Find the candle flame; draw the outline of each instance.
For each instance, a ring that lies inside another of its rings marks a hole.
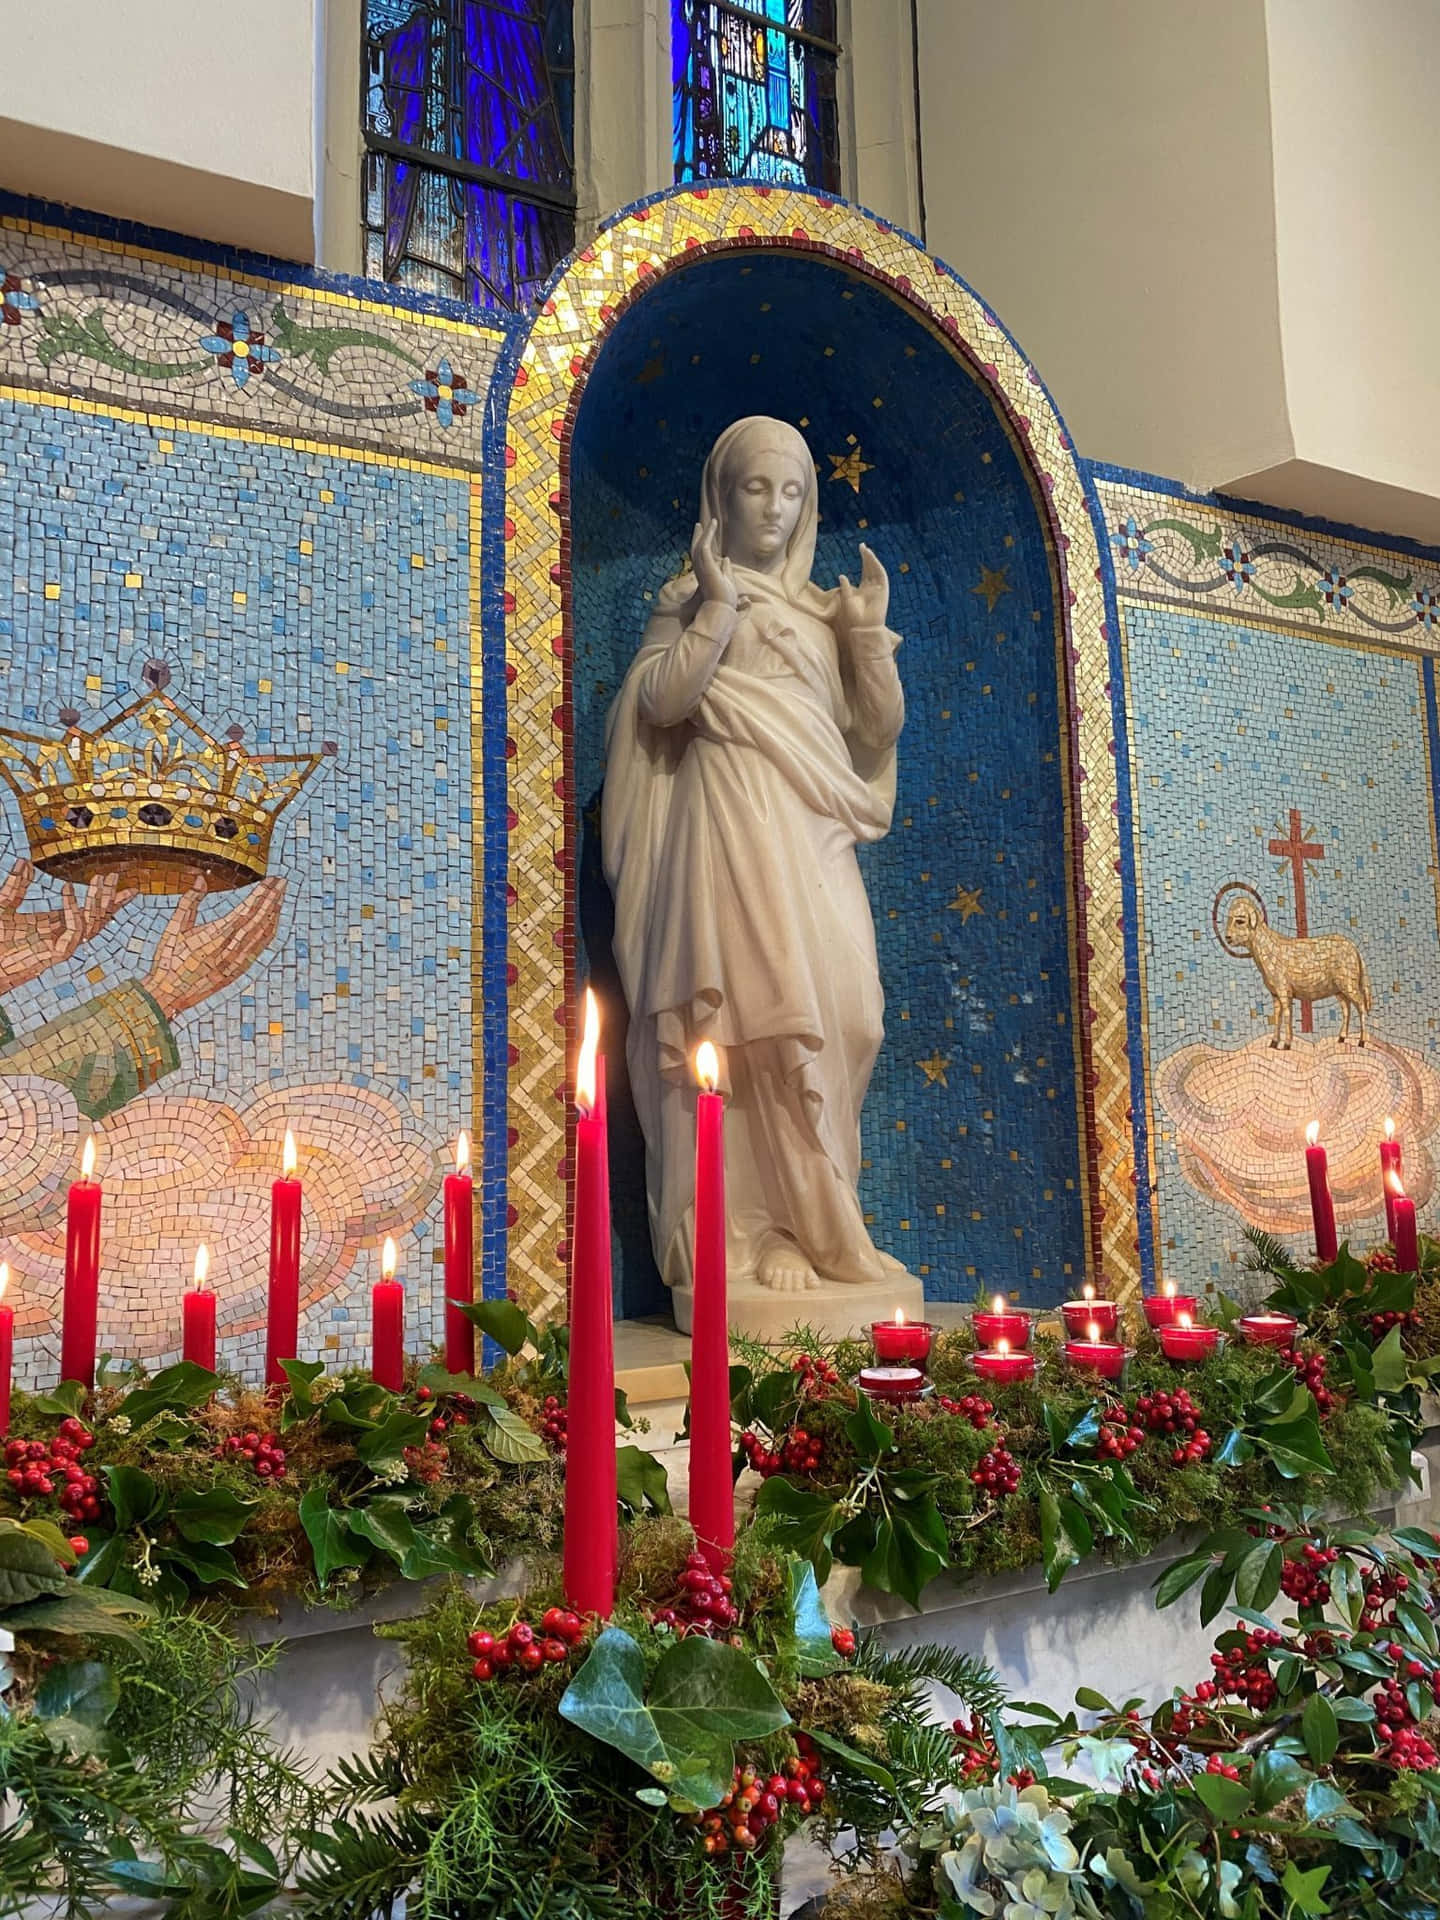
[[[282,1153],[282,1171],[285,1178],[289,1179],[295,1176],[298,1160],[296,1145],[292,1130],[288,1126],[285,1132]]]
[[[81,1180],[90,1181],[93,1175],[95,1162],[95,1144],[93,1136],[87,1136],[81,1156]]]
[[[1389,1187],[1393,1197],[1398,1198],[1406,1197],[1401,1178],[1398,1172],[1392,1168],[1387,1175]]]
[[[1176,1314],[1176,1325],[1187,1330],[1193,1326],[1193,1317],[1189,1312],[1182,1310]]]
[[[1092,1343],[1098,1343],[1100,1339],[1100,1332],[1098,1323],[1092,1321],[1088,1323],[1087,1332],[1088,1340]]]
[[[468,1135],[463,1129],[457,1136],[455,1148],[455,1163],[457,1175],[465,1173],[469,1167],[471,1158],[471,1147]]]
[[[1176,1287],[1173,1281],[1168,1281],[1163,1282],[1162,1291],[1163,1296],[1168,1299],[1174,1299],[1176,1292]]]
[[[9,1286],[10,1274],[8,1262],[0,1261],[0,1300],[2,1302]]]
[[[707,1040],[701,1043],[697,1049],[694,1063],[696,1076],[703,1091],[713,1093],[718,1086],[719,1074],[719,1060],[718,1053],[713,1043]]]
[[[201,1242],[196,1248],[193,1267],[193,1285],[198,1290],[205,1286],[209,1274],[210,1258],[207,1246]]]
[[[1388,1141],[1393,1140],[1395,1128],[1393,1117],[1387,1116],[1384,1123],[1385,1136]]]
[[[394,1280],[397,1263],[397,1252],[394,1239],[388,1235],[384,1240],[381,1257],[381,1268],[382,1278],[387,1281]]]
[[[1007,1310],[1007,1303],[1004,1296],[997,1294],[992,1299],[991,1310],[995,1315],[1004,1314]]]
[[[997,1354],[1004,1356],[1009,1356],[1011,1349],[1010,1342],[1006,1337],[1000,1337],[995,1344],[995,1350]]]
[[[1082,1296],[1084,1300],[1088,1302],[1094,1300],[1096,1296],[1096,1290],[1092,1283],[1086,1282],[1082,1289]]]
[[[1319,1121],[1312,1120],[1305,1129],[1306,1144],[1312,1147],[1317,1144],[1319,1136]]]
[[[576,1072],[576,1105],[587,1118],[595,1106],[597,1077],[596,1068],[599,1040],[598,1005],[592,990],[586,989],[582,1041]]]
[[[903,1308],[897,1307],[894,1319],[894,1323],[896,1327],[903,1327],[906,1323],[906,1317]]]

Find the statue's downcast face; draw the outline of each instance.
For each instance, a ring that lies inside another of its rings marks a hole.
[[[801,514],[806,488],[805,476],[793,456],[779,447],[758,447],[745,453],[728,480],[724,502],[723,544],[726,557],[739,566],[762,572],[770,571],[782,563]]]

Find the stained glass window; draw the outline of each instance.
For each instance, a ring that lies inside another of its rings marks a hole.
[[[574,240],[572,0],[365,0],[363,121],[366,156],[364,203],[366,273],[376,278],[463,299],[473,304],[514,309],[527,304]]]
[[[676,180],[745,177],[838,190],[840,185],[836,78],[839,47],[836,38],[836,0],[672,0],[672,62],[674,86],[674,162]]]

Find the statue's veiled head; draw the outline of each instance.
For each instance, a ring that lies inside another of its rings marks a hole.
[[[787,423],[765,416],[752,416],[733,423],[718,438],[706,463],[701,515],[719,522],[722,552],[737,566],[758,573],[780,575],[787,590],[796,591],[809,580],[816,543],[817,497],[814,463],[801,433]]]

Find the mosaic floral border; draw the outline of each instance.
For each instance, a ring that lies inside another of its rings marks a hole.
[[[820,195],[752,185],[676,189],[619,216],[557,274],[515,366],[506,430],[505,613],[508,702],[509,1261],[512,1286],[533,1308],[563,1311],[566,1214],[566,1047],[575,954],[570,912],[569,711],[567,674],[568,548],[565,508],[569,437],[593,357],[624,306],[699,253],[778,246],[822,253],[877,282],[931,326],[993,391],[1049,519],[1067,651],[1075,823],[1075,941],[1084,1021],[1080,1042],[1085,1131],[1091,1143],[1088,1265],[1103,1267],[1118,1293],[1140,1288],[1126,1030],[1124,938],[1116,770],[1104,577],[1083,471],[1038,374],[972,290],[910,238],[863,210]]]
[[[181,413],[199,423],[316,437],[478,471],[482,465],[484,400],[505,335],[499,328],[405,310],[335,288],[256,276],[23,219],[0,216],[0,377],[19,387],[77,395],[113,406]]]

